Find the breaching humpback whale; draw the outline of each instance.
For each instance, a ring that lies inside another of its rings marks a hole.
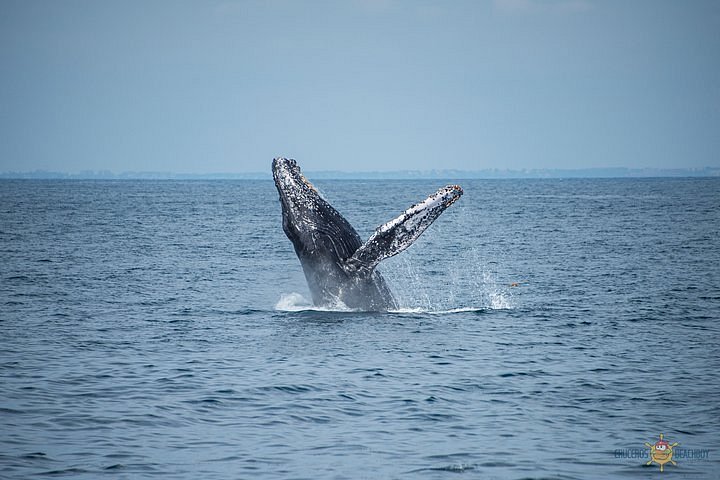
[[[316,189],[303,175],[295,160],[277,157],[272,164],[273,178],[279,194],[282,211],[283,230],[291,241],[302,266],[315,306],[336,305],[340,302],[351,309],[366,311],[384,311],[396,309],[397,304],[384,278],[375,268],[379,262],[404,250],[415,241],[442,212],[459,198],[463,192],[459,185],[449,185],[440,189],[425,200],[411,207],[396,218],[378,227],[366,242],[362,242],[360,236],[345,218],[325,200],[320,195]]]

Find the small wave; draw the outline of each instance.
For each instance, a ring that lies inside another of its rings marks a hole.
[[[427,467],[409,471],[408,473],[430,472],[435,471],[448,472],[459,473],[463,473],[469,471],[476,470],[476,465],[468,464],[461,464],[452,464],[444,466],[434,467]]]
[[[42,472],[37,475],[44,476],[69,476],[83,474],[87,473],[91,473],[91,471],[82,468],[76,467],[69,467],[65,469],[59,469]]]

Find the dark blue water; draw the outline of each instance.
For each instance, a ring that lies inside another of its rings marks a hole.
[[[659,465],[639,456],[662,435],[676,445],[676,464],[664,465],[667,478],[717,478],[720,467],[720,179],[645,179],[641,180],[558,180],[464,181],[465,194],[407,251],[383,263],[382,268],[403,308],[398,312],[382,314],[309,309],[307,288],[292,247],[282,232],[277,195],[270,181],[1,181],[0,191],[0,478],[308,478],[487,478],[658,478]],[[441,185],[434,181],[323,181],[315,184],[364,236]]]

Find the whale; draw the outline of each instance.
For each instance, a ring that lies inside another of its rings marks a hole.
[[[364,243],[350,223],[326,200],[303,174],[297,162],[293,159],[279,157],[272,160],[273,179],[278,192],[282,211],[282,229],[292,243],[303,270],[315,307],[345,307],[353,310],[381,312],[398,309],[398,304],[382,274],[376,268],[380,262],[405,250],[451,205],[464,193],[460,185],[448,185],[439,189],[424,200],[412,206],[393,219],[379,226]]]

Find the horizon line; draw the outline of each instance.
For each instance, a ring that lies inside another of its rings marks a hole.
[[[472,170],[462,169],[392,170],[376,171],[310,170],[306,172],[308,177],[323,179],[434,179],[442,178],[477,179],[500,179],[583,178],[642,178],[665,177],[720,177],[720,167],[705,166],[689,168],[623,167],[554,168],[510,169],[489,168]],[[115,179],[180,180],[249,179],[255,180],[272,179],[271,172],[222,172],[188,173],[168,171],[125,171],[117,173],[110,170],[54,171],[38,169],[31,171],[0,171],[0,179],[87,179],[110,180]]]

